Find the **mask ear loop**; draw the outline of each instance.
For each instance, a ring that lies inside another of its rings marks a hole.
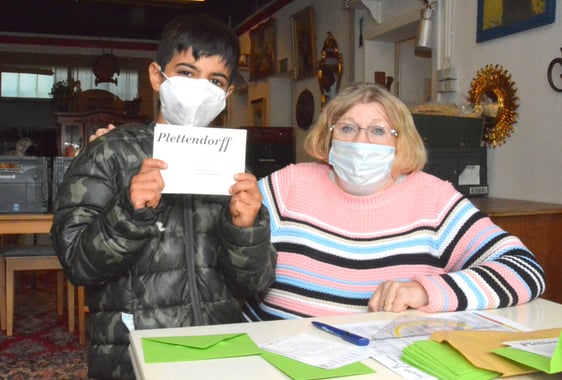
[[[170,79],[169,78],[162,70],[161,66],[159,65],[158,65],[159,67],[159,71],[161,74],[165,79],[166,80]],[[160,102],[159,109],[162,105],[161,100],[159,100],[159,104]],[[170,124],[167,120],[163,119],[165,120],[167,124]]]
[[[328,130],[329,138],[327,142],[326,152],[327,158],[326,156],[326,161],[329,161],[329,153],[333,143],[334,137],[333,138],[334,132],[335,124],[332,123],[332,124],[328,126]],[[332,167],[331,164],[330,167]]]
[[[158,65],[159,71],[163,77],[167,80],[170,78],[164,73],[164,72],[161,65]]]

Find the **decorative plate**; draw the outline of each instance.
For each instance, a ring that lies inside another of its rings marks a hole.
[[[311,125],[313,120],[314,114],[314,101],[312,93],[307,89],[305,89],[299,94],[296,105],[296,115],[297,125],[302,129],[307,130]]]

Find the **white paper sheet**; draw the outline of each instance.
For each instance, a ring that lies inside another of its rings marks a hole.
[[[230,186],[235,182],[233,177],[237,173],[245,172],[246,140],[246,129],[218,128],[209,128],[155,124],[153,157],[160,159],[168,164],[168,169],[161,171],[165,184],[163,193],[227,195]]]
[[[352,346],[351,344],[334,342],[330,340],[319,338],[309,334],[303,333],[296,336],[281,340],[262,346],[263,349],[297,360],[307,364],[327,369],[337,368],[342,366],[361,361],[369,357],[369,351],[364,347]]]
[[[480,165],[467,165],[460,174],[458,180],[459,185],[480,185]]]
[[[553,355],[558,342],[558,338],[546,338],[542,339],[527,340],[517,341],[503,342],[504,344],[516,349],[517,349],[532,353],[550,358],[552,358]]]

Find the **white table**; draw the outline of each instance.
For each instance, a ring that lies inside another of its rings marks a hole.
[[[130,350],[137,379],[142,380],[180,379],[188,377],[194,379],[238,379],[242,380],[255,379],[290,379],[259,356],[184,362],[145,364],[141,341],[145,337],[150,337],[202,335],[228,333],[247,333],[258,345],[275,340],[289,337],[305,332],[327,339],[338,339],[315,328],[310,324],[311,319],[301,319],[253,323],[247,323],[163,329],[139,330],[130,332]],[[562,305],[542,299],[538,299],[530,303],[515,307],[486,311],[509,319],[534,329],[541,329],[562,327]],[[388,320],[398,317],[395,313],[379,312],[381,313],[365,313],[350,315],[315,318],[335,325],[366,321]],[[376,374],[348,377],[344,379],[400,379],[400,377],[371,358],[363,362],[376,370]],[[515,377],[519,379],[546,379],[555,378],[560,379],[559,375],[548,376],[544,374]],[[420,315],[427,316],[431,315],[412,310],[401,314],[412,316]]]

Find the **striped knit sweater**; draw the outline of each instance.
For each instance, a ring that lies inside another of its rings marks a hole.
[[[245,314],[249,320],[287,319],[361,312],[366,312],[368,302],[380,283],[389,280],[405,281],[417,280],[429,294],[429,304],[419,310],[431,312],[494,308],[525,303],[541,295],[545,288],[544,273],[534,256],[517,238],[503,231],[449,183],[423,172],[412,173],[389,189],[371,196],[359,197],[344,193],[329,177],[329,166],[317,163],[304,163],[286,167],[261,180],[259,185],[271,217],[272,241],[278,252],[275,284],[259,299],[247,300]]]

